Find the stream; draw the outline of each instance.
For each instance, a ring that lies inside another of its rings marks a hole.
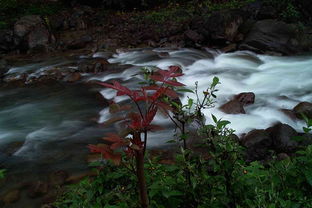
[[[218,88],[215,108],[204,110],[208,123],[211,122],[211,114],[231,122],[230,127],[234,129],[238,136],[253,129],[263,129],[271,126],[277,122],[287,123],[299,132],[305,124],[301,121],[292,119],[280,110],[291,109],[302,101],[312,102],[312,55],[306,55],[290,57],[277,57],[265,55],[259,55],[246,51],[241,51],[230,53],[221,53],[215,50],[206,49],[202,51],[193,49],[139,49],[115,54],[108,60],[111,64],[130,65],[127,70],[109,71],[94,74],[82,73],[83,79],[79,83],[71,84],[59,83],[51,85],[0,88],[0,167],[6,168],[9,183],[0,183],[0,195],[30,181],[47,180],[50,173],[57,170],[63,170],[69,173],[85,172],[88,168],[86,158],[88,152],[87,145],[91,143],[97,143],[102,136],[109,132],[120,130],[121,126],[114,124],[104,128],[100,124],[113,117],[99,100],[95,99],[95,93],[100,92],[104,98],[123,103],[129,102],[126,97],[114,97],[116,92],[108,88],[92,87],[86,87],[86,83],[92,81],[108,82],[115,79],[120,81],[130,88],[135,88],[142,79],[140,72],[141,67],[158,67],[164,69],[172,65],[180,65],[185,75],[178,80],[192,90],[198,80],[199,92],[205,91],[210,84],[214,76],[219,77],[221,83]],[[52,67],[60,67],[65,66],[73,69],[77,68],[76,61],[80,59],[89,59],[101,57],[101,51],[91,56],[84,56],[71,60],[61,57],[11,68],[8,73],[19,77],[23,73],[29,73],[34,77]],[[243,92],[253,92],[256,96],[254,104],[245,107],[246,114],[226,114],[218,110],[219,106],[230,100],[235,95]],[[149,147],[154,148],[165,144],[175,134],[172,124],[161,116],[157,114],[155,123],[167,127],[167,129],[149,135]],[[40,203],[40,199],[28,199],[25,192],[19,202],[4,207],[34,207]],[[182,96],[182,102],[186,103],[187,97],[195,97],[189,93]]]

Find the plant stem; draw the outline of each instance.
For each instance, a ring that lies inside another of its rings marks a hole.
[[[141,149],[135,151],[136,165],[136,172],[138,180],[138,186],[141,204],[141,207],[144,208],[148,208],[149,202],[148,198],[147,191],[146,181],[144,173],[144,154],[143,149]],[[140,133],[137,133],[133,135],[136,137],[140,139]]]

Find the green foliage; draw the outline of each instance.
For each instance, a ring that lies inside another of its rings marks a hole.
[[[190,208],[223,207],[241,208],[245,207],[260,208],[312,208],[312,145],[302,149],[293,156],[281,160],[276,157],[264,164],[257,161],[249,164],[243,160],[244,150],[237,140],[232,129],[228,128],[229,122],[212,115],[213,124],[206,124],[203,119],[202,109],[213,107],[216,87],[219,83],[219,79],[215,77],[208,89],[203,92],[203,99],[199,96],[197,86],[194,91],[184,88],[182,90],[196,95],[196,99],[189,98],[186,104],[179,104],[168,99],[163,102],[171,102],[176,111],[175,119],[180,123],[175,123],[181,134],[177,144],[184,143],[180,147],[170,165],[162,164],[158,158],[146,159],[144,166],[145,170],[149,201],[152,208],[167,208],[186,207]],[[134,163],[123,161],[124,166],[116,167],[108,163],[99,167],[100,172],[97,177],[85,180],[78,184],[71,187],[60,197],[55,206],[60,208],[71,207],[75,208],[82,207],[88,208],[105,207],[125,207],[134,208],[140,205],[135,189],[138,181],[133,172]],[[200,125],[196,137],[201,139],[190,148],[185,142],[189,135],[185,130],[185,125],[198,119]],[[312,124],[311,118],[303,117],[308,125],[304,129],[305,133],[310,133]],[[153,71],[147,68],[143,69],[145,79],[148,83]]]
[[[0,169],[0,179],[4,178],[5,174],[5,170],[4,169]]]
[[[280,19],[285,21],[288,22],[296,22],[300,20],[302,18],[300,12],[299,8],[296,6],[298,5],[295,0],[264,0],[264,3],[271,6],[275,8]]]

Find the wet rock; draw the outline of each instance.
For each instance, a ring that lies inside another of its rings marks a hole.
[[[10,204],[15,202],[19,200],[20,198],[20,190],[13,190],[4,195],[4,198],[3,196],[2,201],[6,204]]]
[[[226,53],[230,52],[234,52],[236,50],[237,46],[237,44],[231,44],[221,49],[222,52]]]
[[[298,119],[297,118],[293,110],[287,109],[280,109],[281,113],[282,112],[290,118],[290,119],[294,120]]]
[[[68,173],[62,170],[58,170],[60,171],[56,171],[51,174],[50,173],[49,180],[49,184],[51,184],[53,186],[58,186],[63,185],[66,181],[66,180],[68,177]]]
[[[34,183],[33,183],[28,190],[28,197],[33,198],[41,197],[42,196],[48,193],[49,189],[49,187],[48,183],[42,181],[38,181]]]
[[[297,37],[296,30],[293,26],[280,21],[272,20],[262,20],[255,23],[251,30],[248,34],[246,38],[243,42],[239,47],[239,49],[244,50],[250,50],[259,53],[277,52],[285,55],[289,55],[294,54],[300,51],[300,47],[297,39],[295,38]]]
[[[286,124],[279,123],[271,127],[266,130],[270,135],[270,136],[272,139],[272,144],[275,151],[280,152],[291,152],[295,150],[298,145],[298,143],[293,139],[298,135],[297,133],[292,127]]]
[[[222,105],[219,109],[225,113],[230,114],[245,114],[245,111],[243,107],[243,106],[244,105],[237,100],[232,100]]]
[[[66,77],[62,80],[66,82],[72,82],[70,83],[78,81],[81,79],[81,74],[78,72],[73,72],[75,73],[71,73],[66,76],[64,76]]]
[[[306,102],[303,102],[299,103],[299,104],[295,106],[293,110],[297,118],[302,119],[302,115],[300,114],[303,114],[309,118],[310,119],[312,119],[312,103]]]
[[[243,106],[251,104],[254,104],[255,100],[255,94],[252,92],[245,92],[241,93],[237,95],[234,96],[234,99],[238,101],[242,104],[243,104]]]
[[[94,40],[93,39],[92,37],[88,35],[85,35],[83,36],[78,39],[73,41],[67,45],[67,48],[70,49],[79,49],[84,48],[90,43]]]

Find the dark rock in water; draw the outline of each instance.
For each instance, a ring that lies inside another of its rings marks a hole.
[[[30,16],[25,16],[20,19],[15,23],[14,28],[14,41],[20,51],[25,52],[26,52],[30,49],[40,48],[44,48],[48,46],[51,37],[49,31],[46,26],[44,21],[37,15],[28,15]]]
[[[252,92],[244,92],[234,96],[234,98],[230,101],[221,106],[220,109],[222,111],[229,114],[245,114],[244,106],[246,105],[253,104],[255,100],[255,94]]]
[[[247,148],[246,155],[246,160],[249,161],[260,160],[265,159],[269,157],[269,151],[272,147],[272,140],[268,132],[264,130],[251,130],[242,140],[242,144]]]
[[[299,104],[295,106],[293,110],[295,114],[298,117],[296,118],[302,119],[302,115],[300,114],[303,114],[309,118],[310,119],[312,119],[312,103],[306,102],[303,102],[299,103]]]
[[[5,204],[11,204],[19,200],[20,198],[20,190],[13,190],[11,191],[6,194],[5,195],[2,199]]]
[[[301,52],[310,48],[311,43],[304,43],[304,37],[298,37],[302,34],[298,34],[298,31],[295,26],[280,21],[272,20],[262,20],[255,23],[251,30],[248,34],[246,38],[243,42],[239,47],[239,49],[244,50],[250,50],[259,53],[268,53],[272,52],[276,53],[280,53],[284,55],[288,55],[295,54]]]
[[[222,52],[226,53],[230,52],[234,52],[237,48],[237,44],[231,44],[221,49]]]
[[[293,110],[287,109],[280,109],[281,113],[282,112],[290,118],[290,119],[294,120],[298,119],[297,118]]]
[[[81,78],[81,74],[78,72],[73,72],[75,73],[71,73],[64,77],[66,78],[62,79],[66,82],[75,82],[80,80]]]
[[[49,180],[49,184],[54,186],[58,186],[63,185],[66,181],[66,180],[68,177],[69,176],[67,172],[60,170],[58,171],[56,171],[51,174],[50,173]]]
[[[33,183],[28,190],[28,196],[31,198],[35,198],[40,197],[48,193],[49,189],[49,185],[45,182],[41,181],[36,181],[38,182]]]
[[[272,144],[275,151],[280,152],[289,152],[293,151],[297,148],[298,144],[294,139],[298,134],[292,127],[286,124],[279,123],[275,125],[274,126],[267,129],[266,130],[270,135],[272,139]]]
[[[243,103],[243,106],[251,104],[254,104],[255,100],[255,94],[252,92],[245,92],[241,93],[237,95],[235,95],[234,99],[239,101],[242,105]]]
[[[245,111],[243,107],[243,104],[241,103],[237,100],[231,100],[220,107],[220,110],[228,114],[245,114]]]
[[[13,37],[13,31],[11,30],[0,30],[0,53],[5,53],[10,51],[14,48]]]

